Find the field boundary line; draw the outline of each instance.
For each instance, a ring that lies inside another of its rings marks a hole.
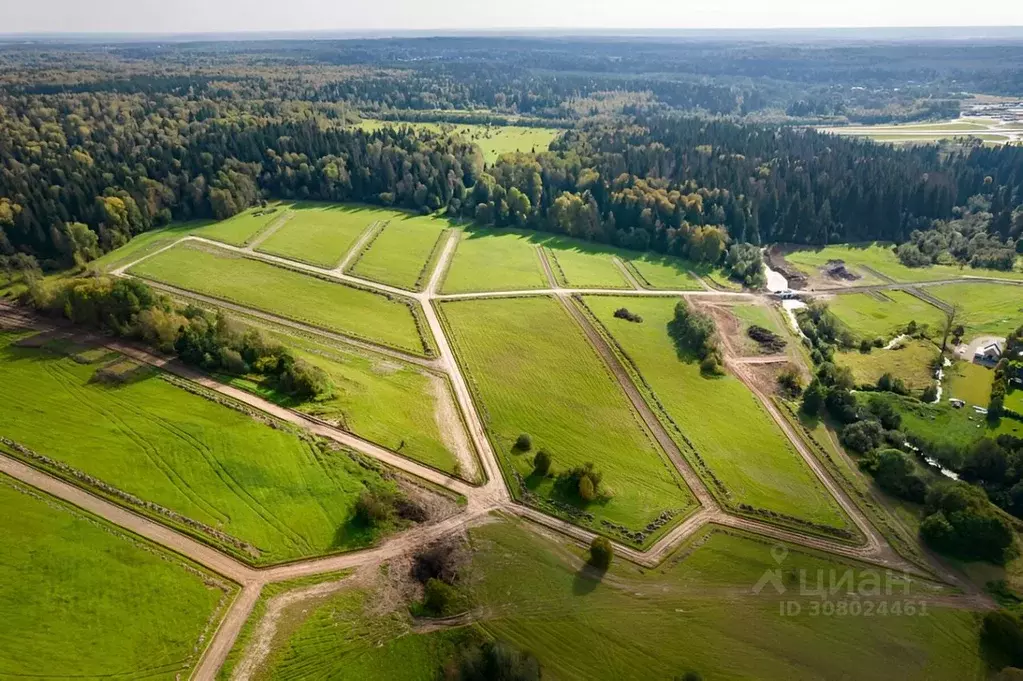
[[[283,211],[283,213],[274,220],[266,225],[249,239],[244,244],[244,248],[249,251],[255,250],[288,222],[294,215],[294,211],[289,207]]]
[[[611,260],[622,274],[629,285],[633,290],[643,290],[643,287],[638,280],[629,269],[621,258],[617,255],[612,255]]]
[[[379,237],[386,229],[392,220],[383,221],[377,220],[370,224],[360,235],[356,241],[339,262],[331,271],[338,275],[347,275],[355,277],[353,271],[364,256],[368,252]],[[367,277],[357,277],[372,281],[376,281]],[[382,284],[387,285],[383,282],[376,282]]]

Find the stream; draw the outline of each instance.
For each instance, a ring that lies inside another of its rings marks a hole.
[[[772,293],[787,290],[789,289],[787,278],[779,272],[771,268],[765,261],[764,266],[767,278],[767,290]],[[806,338],[799,327],[795,314],[795,310],[801,308],[806,307],[806,303],[798,299],[781,300],[782,307],[785,311],[793,330],[803,338]]]

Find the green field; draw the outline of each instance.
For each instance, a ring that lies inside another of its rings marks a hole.
[[[258,246],[258,251],[327,268],[335,267],[356,242],[361,234],[375,222],[405,215],[400,212],[371,207],[307,202],[294,205],[284,225]]]
[[[287,428],[272,428],[239,411],[194,394],[160,378],[156,371],[123,361],[131,379],[119,385],[107,385],[96,372],[119,356],[95,350],[69,357],[50,350],[12,346],[13,334],[3,334],[0,349],[0,383],[20,397],[0,411],[0,433],[37,453],[72,466],[116,488],[205,525],[193,531],[199,538],[255,563],[264,564],[364,546],[374,541],[379,533],[351,523],[357,497],[368,487],[391,487],[377,472],[365,469],[344,452],[325,452]],[[164,513],[153,513],[158,520],[182,527],[182,522]],[[220,539],[213,530],[228,536]]]
[[[96,268],[102,271],[110,271],[129,264],[162,248],[211,224],[207,219],[187,222],[177,223],[165,227],[144,232],[135,236],[127,243],[119,248],[106,253],[90,263],[90,267]]]
[[[997,424],[991,424],[984,415],[978,414],[969,406],[961,409],[952,408],[943,398],[942,403],[933,405],[924,404],[917,400],[888,393],[872,393],[891,403],[902,416],[901,430],[906,433],[916,435],[929,442],[949,444],[960,447],[967,447],[983,437],[995,438],[1002,434],[1010,434],[1016,437],[1023,437],[1023,422],[1008,418],[1001,418]],[[858,394],[859,399],[866,401],[871,395]]]
[[[886,342],[905,331],[906,325],[911,321],[916,321],[918,326],[926,325],[934,332],[940,330],[945,318],[944,313],[933,305],[902,291],[895,290],[876,293],[861,293],[837,295],[827,301],[828,306],[845,327],[853,333],[856,338],[872,341],[877,337],[881,337]]]
[[[425,286],[434,261],[439,255],[443,243],[442,236],[450,225],[440,218],[401,215],[391,218],[381,232],[377,234],[368,248],[349,268],[348,274],[410,290],[419,291]]]
[[[469,382],[496,451],[513,488],[523,494],[514,476],[521,476],[530,495],[575,505],[576,494],[559,491],[550,477],[541,479],[531,475],[533,454],[513,452],[513,443],[520,432],[531,435],[534,450],[545,449],[552,455],[554,473],[592,461],[604,475],[604,484],[614,495],[586,506],[599,530],[601,519],[623,524],[636,532],[664,511],[690,509],[694,500],[640,421],[627,398],[567,311],[554,299],[547,297],[445,302],[441,306],[458,360],[469,376]]]
[[[962,307],[968,336],[989,334],[1004,336],[1023,325],[1023,286],[983,283],[939,285],[928,288],[928,292],[940,299],[951,304],[958,304]]]
[[[0,475],[0,538],[4,544],[0,572],[0,678],[143,678],[166,681],[187,677],[197,658],[203,638],[210,633],[234,589],[201,569],[133,535],[122,532],[88,514]]]
[[[657,402],[692,444],[707,470],[695,462],[695,466],[705,478],[713,475],[724,487],[723,495],[730,506],[746,504],[807,521],[839,528],[846,528],[846,522],[837,505],[751,392],[737,379],[730,375],[714,378],[702,377],[697,361],[681,360],[665,328],[672,318],[676,300],[671,298],[619,298],[604,296],[587,296],[585,303],[628,355],[656,398],[647,395],[652,407],[658,412]],[[623,305],[644,319],[638,324],[612,317],[613,310]],[[691,453],[675,429],[669,425],[668,430],[690,457]],[[708,486],[719,492],[712,481]]]
[[[494,164],[500,155],[512,152],[537,153],[547,151],[551,143],[562,132],[558,129],[520,126],[492,126],[473,124],[459,124],[407,122],[397,122],[374,120],[363,120],[360,124],[361,128],[370,131],[374,131],[386,126],[408,126],[436,131],[450,131],[458,134],[480,147],[487,164]]]
[[[875,385],[882,374],[889,373],[903,380],[910,389],[922,390],[935,382],[934,373],[931,368],[931,363],[938,354],[938,348],[930,342],[918,340],[905,340],[890,350],[875,348],[869,353],[862,353],[857,350],[837,352],[834,359],[835,364],[849,367],[852,371],[856,385]]]
[[[447,443],[445,434],[452,429],[463,429],[450,389],[444,379],[413,364],[355,349],[345,349],[316,338],[287,333],[273,333],[274,337],[291,349],[296,356],[320,367],[331,377],[335,390],[331,397],[300,402],[277,392],[271,386],[246,379],[228,379],[234,384],[278,403],[327,421],[345,430],[410,458],[448,473],[456,473],[458,459],[452,451],[455,445]]]
[[[265,209],[258,207],[253,207],[224,220],[194,229],[192,233],[198,236],[222,242],[236,246],[243,246],[255,238],[261,232],[280,219],[286,219],[290,205],[277,202],[273,202]]]
[[[945,370],[946,381],[943,398],[946,402],[948,398],[957,398],[965,400],[969,406],[975,405],[987,408],[989,402],[994,373],[992,369],[969,361],[959,360]]]
[[[1018,414],[1023,415],[1023,389],[1016,387],[1007,393],[1004,404],[1006,408],[1011,410]]]
[[[627,289],[632,288],[614,259],[618,250],[576,240],[558,237],[548,240],[544,245],[545,253],[552,270],[560,285],[569,288],[614,288]]]
[[[913,603],[913,614],[876,616],[881,601],[872,600],[871,616],[862,616],[865,599],[836,595],[829,597],[831,607],[855,608],[861,616],[821,616],[822,600],[798,594],[801,574],[812,585],[817,574],[850,575],[857,584],[874,578],[876,569],[720,528],[706,528],[656,570],[642,570],[619,559],[601,581],[582,570],[577,548],[531,532],[526,525],[503,520],[470,530],[474,565],[467,589],[474,602],[475,626],[416,634],[403,613],[376,614],[365,591],[349,591],[313,604],[307,613],[284,618],[289,631],[271,652],[273,662],[256,679],[330,678],[340,680],[378,679],[432,681],[460,642],[477,635],[503,640],[536,656],[542,668],[542,677],[572,681],[635,679],[679,679],[687,672],[697,672],[705,679],[761,679],[765,680],[864,679],[903,681],[980,681],[987,673],[979,649],[979,627],[974,612],[927,603],[923,614],[916,595],[945,594],[938,586],[913,584],[907,596],[887,597],[884,608]],[[785,593],[779,596],[770,586],[756,595],[750,590],[765,573],[779,569]],[[781,601],[797,603],[800,613],[781,614]]]
[[[748,329],[753,326],[765,328],[791,343],[790,332],[779,317],[777,312],[769,306],[752,304],[734,304],[726,309],[735,317],[739,324],[738,337],[733,340],[735,344],[749,354],[758,354],[760,350],[760,345],[748,336]]]
[[[441,287],[442,293],[516,290],[545,288],[549,286],[537,249],[540,238],[534,232],[506,229],[474,229],[464,233],[453,256]]]
[[[652,253],[646,253],[641,255],[635,255],[626,261],[626,265],[644,288],[659,290],[700,290],[702,286],[696,276],[704,276],[722,288],[739,289],[738,284],[731,282],[719,271],[700,266],[685,260],[671,256]]]
[[[898,282],[916,282],[960,278],[964,276],[979,276],[1006,279],[1023,279],[1023,266],[1018,262],[1015,270],[1011,272],[945,265],[935,265],[918,268],[907,267],[898,260],[891,244],[874,242],[870,243],[830,245],[822,248],[794,250],[785,254],[785,261],[809,274],[831,260],[843,260],[853,271],[866,274],[862,267],[868,267]]]
[[[271,313],[333,331],[421,355],[427,354],[412,307],[407,303],[382,294],[337,283],[218,249],[183,243],[131,267],[130,272],[135,275]]]

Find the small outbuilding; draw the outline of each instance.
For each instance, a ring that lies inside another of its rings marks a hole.
[[[1001,358],[1003,349],[1000,342],[994,341],[978,348],[975,352],[974,357],[974,361],[979,363],[991,365],[996,364]]]

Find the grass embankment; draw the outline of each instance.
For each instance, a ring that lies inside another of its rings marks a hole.
[[[862,293],[838,295],[827,301],[828,306],[838,319],[856,338],[872,341],[879,336],[886,341],[904,332],[908,323],[914,321],[920,326],[926,325],[934,332],[939,332],[945,318],[943,311],[927,302],[902,291],[893,290],[876,293]]]
[[[339,333],[424,356],[429,354],[433,339],[426,342],[427,328],[417,323],[417,302],[393,298],[387,295],[334,282],[221,250],[183,243],[131,267],[131,274],[246,306]]]
[[[264,230],[280,219],[286,219],[286,214],[291,204],[274,202],[265,209],[257,206],[244,211],[224,220],[194,229],[192,233],[198,236],[240,247],[250,242]]]
[[[496,451],[515,491],[526,499],[601,531],[609,531],[602,521],[614,522],[647,534],[644,544],[657,534],[643,528],[666,510],[679,515],[695,502],[672,466],[656,445],[623,392],[567,311],[556,301],[548,297],[523,298],[445,302],[441,305],[458,359],[469,376],[469,382]],[[592,461],[603,474],[608,496],[582,507],[576,493],[557,489],[554,478],[531,475],[533,455],[540,448],[552,454],[554,474]],[[519,433],[531,435],[533,451],[518,454],[512,447]],[[581,507],[593,518],[577,515]]]
[[[349,266],[348,274],[413,291],[423,290],[427,282],[433,265],[439,256],[450,223],[440,218],[400,214],[391,218],[382,231],[376,235],[363,253]]]
[[[7,678],[143,678],[166,681],[187,677],[235,587],[189,562],[80,510],[0,475],[0,537],[4,546],[0,569],[0,676]]]
[[[935,383],[934,374],[930,366],[939,353],[938,347],[928,341],[908,339],[901,342],[892,349],[874,348],[868,353],[863,353],[856,349],[835,353],[834,361],[837,365],[849,367],[852,371],[856,385],[875,385],[880,377],[886,373],[903,380],[908,388],[915,390],[921,390]]]
[[[545,275],[537,248],[540,238],[537,233],[519,230],[499,229],[474,229],[463,234],[451,261],[441,287],[442,293],[454,293],[484,291],[500,291],[547,288],[549,284]]]
[[[94,482],[84,485],[251,562],[265,564],[365,546],[373,542],[381,533],[352,522],[356,500],[365,489],[394,489],[377,471],[365,468],[343,451],[325,452],[287,427],[273,428],[246,413],[192,393],[160,377],[154,370],[134,365],[113,353],[94,350],[69,356],[48,350],[13,346],[13,334],[0,334],[0,383],[20,397],[0,412],[0,433],[43,456],[72,467],[116,489],[108,492]],[[148,509],[116,493],[117,489],[166,510]],[[123,376],[111,382],[103,379],[112,366]],[[31,462],[53,471],[54,465],[29,458]]]
[[[849,525],[837,505],[751,392],[731,374],[710,379],[701,375],[698,361],[680,356],[668,332],[676,300],[669,298],[618,298],[606,296],[587,296],[585,303],[627,356],[642,379],[637,381],[651,406],[667,422],[667,429],[714,491],[728,506],[735,508],[742,504],[786,516],[800,522],[849,530]],[[644,322],[638,324],[613,317],[613,311],[622,305],[642,317]]]
[[[475,603],[476,624],[464,628],[415,633],[405,614],[381,614],[362,591],[345,592],[316,605],[276,643],[271,663],[256,678],[292,679],[300,676],[339,679],[389,678],[395,681],[433,679],[460,641],[475,635],[503,640],[538,657],[544,677],[571,680],[606,679],[672,679],[694,671],[706,679],[754,678],[768,680],[839,678],[889,679],[903,681],[982,679],[986,668],[979,652],[979,621],[971,611],[928,604],[922,613],[917,597],[942,590],[916,581],[908,592],[884,598],[885,614],[898,602],[900,614],[879,615],[879,601],[843,594],[832,596],[831,607],[855,608],[861,616],[821,616],[826,606],[817,598],[798,594],[801,574],[813,588],[817,574],[852,575],[856,585],[885,577],[869,567],[720,528],[706,528],[657,570],[641,570],[619,559],[601,581],[581,570],[580,551],[529,531],[521,524],[505,521],[471,529],[474,562],[468,589]],[[778,569],[784,594],[780,595],[769,585],[757,595],[750,592],[761,577]],[[799,613],[781,614],[780,601],[797,602]],[[912,616],[901,610],[906,602],[915,605]]]
[[[929,288],[928,292],[947,303],[960,305],[963,311],[963,320],[967,333],[966,338],[981,335],[990,335],[1005,336],[1023,324],[1023,286],[1017,286],[987,283],[943,285]]]
[[[258,251],[327,268],[335,267],[367,228],[376,221],[390,219],[402,213],[367,206],[303,202],[294,205],[285,223],[257,247]]]

